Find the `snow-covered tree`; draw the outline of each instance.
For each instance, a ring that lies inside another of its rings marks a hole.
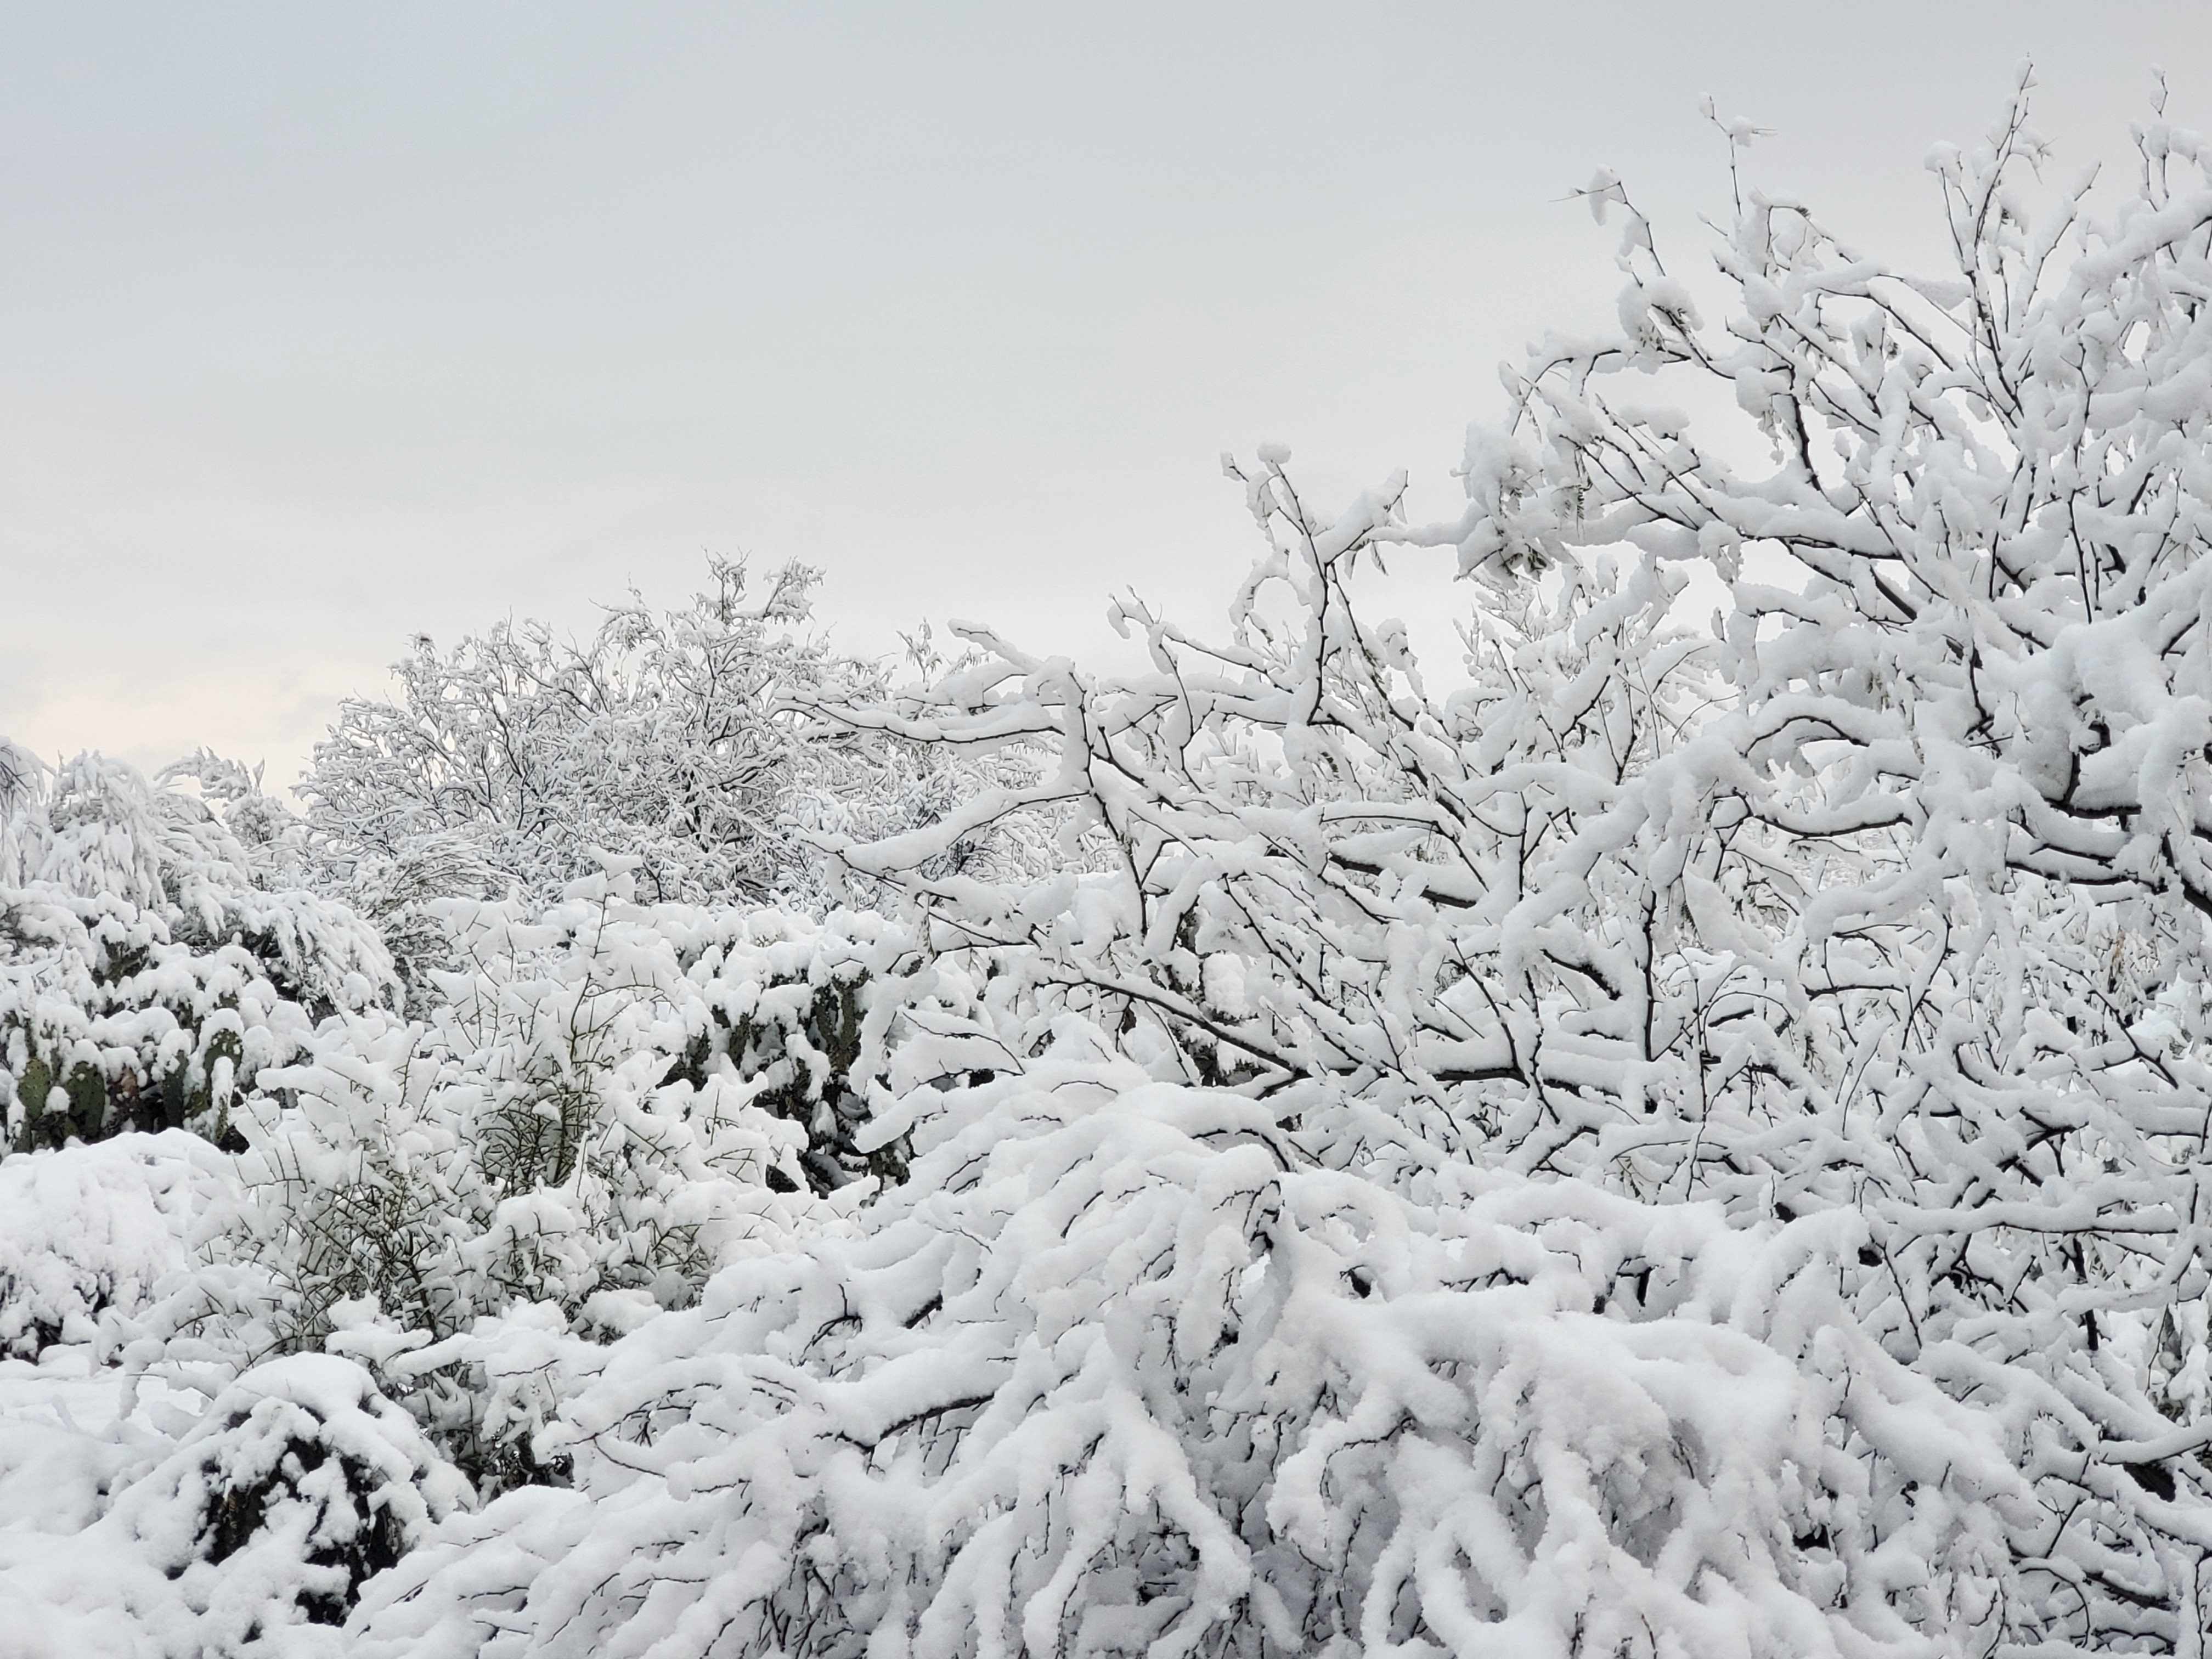
[[[1704,1075],[1739,1074],[1693,1127],[1703,1165],[1691,1186],[1796,1214],[1849,1205],[1869,1215],[1879,1271],[1864,1299],[1894,1350],[1916,1358],[1956,1344],[2067,1401],[2089,1489],[2147,1492],[2142,1535],[2166,1561],[2162,1580],[2088,1568],[2079,1640],[2109,1641],[2200,1571],[2205,1422],[2170,1432],[2143,1389],[2146,1370],[2185,1371],[2201,1340],[2208,1220],[2197,1182],[2212,1106],[2201,975],[2212,903],[2212,148],[2160,118],[2138,127],[2133,174],[2100,209],[2088,173],[2063,191],[2036,192],[2028,176],[2047,156],[2028,125],[2026,82],[2005,123],[1975,152],[1939,149],[1931,161],[1956,262],[1935,277],[1905,275],[1839,243],[1802,204],[1750,191],[1717,262],[1734,300],[1720,327],[1707,327],[1616,182],[1599,180],[1593,204],[1625,215],[1623,332],[1607,340],[1545,342],[1514,380],[1515,429],[1470,446],[1468,515],[1429,539],[1456,543],[1462,563],[1629,542],[1660,564],[1707,561],[1731,586],[1715,661],[1734,693],[1727,717],[1656,775],[1651,788],[1796,872],[1802,893],[1753,935],[1685,875],[1703,946],[1723,946],[1747,1002]],[[1630,404],[1631,378],[1675,375],[1729,390],[1753,442]],[[1692,866],[1723,885],[1748,883],[1719,848]],[[2057,1545],[2105,1550],[2094,1527]]]
[[[1148,1067],[1261,1099],[1324,1158],[1415,1192],[1439,1163],[1577,1174],[1644,1199],[1717,1199],[1743,1225],[1849,1214],[1869,1231],[1837,1273],[1860,1326],[1924,1376],[2043,1426],[2014,1448],[2053,1516],[2002,1621],[2009,1640],[2172,1641],[2195,1627],[2208,1509],[2202,1390],[2206,1214],[2197,1181],[2212,1106],[2201,980],[2212,827],[2212,642],[2203,598],[2212,494],[2212,150],[2161,121],[2139,131],[2139,180],[2101,214],[2078,187],[2039,211],[2020,174],[2040,156],[2021,104],[1983,149],[1934,161],[1958,263],[1936,277],[1901,275],[1838,245],[1802,205],[1750,191],[1716,256],[1723,320],[1710,329],[1616,179],[1593,183],[1593,207],[1626,216],[1620,329],[1544,343],[1510,382],[1510,419],[1468,435],[1464,517],[1429,529],[1397,522],[1397,481],[1333,520],[1301,501],[1279,452],[1239,474],[1271,543],[1223,642],[1202,642],[1145,615],[1153,672],[1101,680],[976,634],[990,660],[946,684],[934,708],[852,710],[853,719],[922,740],[1053,743],[1060,763],[928,830],[847,856],[914,896],[941,949],[987,961],[1032,1022],[1079,1008]],[[1353,565],[1403,544],[1453,546],[1479,593],[1465,686],[1432,696],[1395,628],[1362,617]],[[1113,855],[1108,871],[1016,888],[931,878],[916,860],[1010,808],[1052,809]],[[1658,398],[1670,377],[1719,382],[1747,422],[1709,432]],[[1729,604],[1702,640],[1671,621],[1692,566],[1723,586]]]
[[[817,914],[871,896],[835,884],[817,848],[823,836],[872,838],[936,820],[969,792],[1011,775],[1024,757],[1002,751],[985,768],[943,750],[882,739],[819,718],[820,702],[887,690],[885,665],[834,653],[808,628],[818,573],[798,563],[781,567],[756,597],[744,562],[712,560],[712,586],[677,611],[656,611],[634,592],[586,641],[562,638],[539,623],[501,623],[442,653],[425,637],[396,668],[393,697],[348,699],[297,791],[307,804],[303,822],[259,793],[258,778],[206,757],[195,770],[266,861],[292,870],[377,921],[408,982],[412,1011],[427,1014],[438,1000],[432,976],[458,964],[440,954],[443,931],[429,908],[440,898],[498,899],[514,888],[541,906],[598,869],[605,849],[635,860],[638,890],[647,900],[714,905],[769,902]],[[908,640],[908,655],[921,667],[936,661],[927,628]],[[947,856],[967,867],[992,849],[964,842]]]
[[[715,559],[711,587],[678,611],[658,613],[636,595],[611,610],[588,640],[563,639],[539,623],[501,623],[442,653],[426,637],[398,665],[392,699],[348,699],[301,786],[317,851],[343,878],[387,887],[403,902],[413,884],[435,893],[492,897],[514,882],[543,903],[595,868],[595,848],[619,848],[637,860],[640,890],[650,899],[723,903],[810,889],[807,848],[792,832],[793,817],[827,816],[848,823],[908,794],[927,798],[945,782],[885,746],[809,728],[801,702],[821,693],[881,684],[873,665],[836,654],[805,631],[819,573],[793,563],[775,572],[763,595],[751,595],[744,563]]]
[[[981,956],[1006,977],[1000,998],[1046,1022],[1070,1006],[1118,1033],[1127,1052],[1197,1084],[1229,1082],[1296,1110],[1359,1102],[1365,1118],[1342,1155],[1369,1161],[1394,1142],[1417,1164],[1528,1139],[1528,1103],[1590,1085],[1618,1103],[1656,1081],[1622,1065],[1644,1039],[1646,901],[1672,880],[1664,866],[1640,873],[1616,854],[1642,809],[1642,775],[1686,737],[1710,693],[1696,675],[1700,643],[1667,619],[1680,580],[1645,565],[1621,577],[1602,562],[1486,600],[1469,628],[1465,682],[1431,697],[1398,624],[1363,617],[1355,568],[1392,526],[1402,480],[1324,522],[1298,497],[1279,452],[1243,483],[1269,547],[1242,592],[1228,641],[1205,642],[1146,612],[1121,613],[1144,629],[1155,667],[1135,676],[1099,678],[978,631],[985,661],[943,684],[937,708],[848,707],[846,716],[916,740],[978,744],[1018,740],[1058,750],[1033,782],[977,796],[939,824],[842,853],[856,866],[902,888],[947,951]],[[1072,856],[1064,870],[1024,886],[982,884],[935,865],[948,845],[1012,813],[1056,814]],[[1662,859],[1674,826],[1651,829]]]

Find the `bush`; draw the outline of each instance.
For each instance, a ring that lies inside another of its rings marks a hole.
[[[1839,1217],[1747,1233],[1710,1206],[1648,1206],[1582,1183],[1443,1170],[1421,1201],[1324,1167],[1261,1106],[1231,1093],[1156,1083],[1070,1025],[1054,1053],[988,1086],[915,1096],[923,1146],[910,1182],[861,1212],[857,1230],[732,1266],[694,1310],[659,1318],[621,1342],[544,1439],[574,1463],[574,1494],[515,1493],[440,1529],[364,1598],[360,1655],[851,1655],[1474,1653],[1477,1651],[1916,1654],[2020,1591],[2011,1553],[2045,1517],[2014,1460],[2030,1423],[1978,1411],[1882,1354],[1838,1296],[1837,1268],[1861,1237]]]
[[[49,1343],[91,1343],[103,1316],[138,1312],[161,1279],[187,1265],[186,1242],[230,1185],[230,1164],[199,1137],[173,1131],[155,1136],[125,1135],[98,1145],[0,1158],[0,1357],[34,1358]]]
[[[362,1356],[457,1462],[491,1488],[553,1476],[530,1452],[530,1435],[558,1401],[544,1373],[588,1373],[593,1341],[628,1330],[661,1309],[691,1305],[714,1271],[802,1232],[836,1228],[902,1159],[897,1140],[860,1142],[866,1096],[906,1082],[897,1053],[911,1020],[927,1016],[939,976],[902,977],[902,936],[875,917],[837,916],[824,925],[775,912],[638,905],[620,861],[550,908],[441,901],[450,951],[472,966],[441,980],[445,1003],[428,1022],[370,1012],[329,1023],[299,1063],[268,1069],[239,1109],[238,1194],[204,1231],[210,1264],[169,1284],[158,1307],[115,1330],[133,1358],[210,1389],[263,1355],[337,1347]],[[514,1364],[508,1344],[541,1357]]]
[[[119,1491],[109,1511],[82,1537],[88,1548],[113,1541],[162,1572],[180,1607],[165,1645],[179,1655],[245,1651],[293,1625],[343,1623],[368,1578],[392,1566],[427,1528],[470,1502],[467,1482],[431,1449],[405,1412],[382,1397],[362,1367],[335,1356],[297,1355],[258,1366],[217,1396],[199,1422]]]
[[[398,976],[376,932],[344,906],[302,891],[257,887],[244,850],[202,802],[174,790],[155,788],[130,768],[95,755],[79,756],[53,777],[0,741],[0,766],[14,755],[11,788],[0,792],[0,1108],[5,1111],[5,1146],[51,1146],[130,1131],[187,1127],[216,1140],[228,1134],[231,1107],[260,1068],[296,1058],[318,1020],[396,1000]]]

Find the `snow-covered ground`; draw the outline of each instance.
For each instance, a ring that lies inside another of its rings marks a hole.
[[[48,1346],[35,1359],[0,1358],[0,1659],[76,1659],[76,1656],[149,1655],[168,1651],[137,1607],[149,1583],[109,1538],[94,1531],[118,1474],[171,1442],[170,1431],[191,1422],[191,1398],[149,1381],[129,1413],[118,1369],[97,1364],[89,1344]]]

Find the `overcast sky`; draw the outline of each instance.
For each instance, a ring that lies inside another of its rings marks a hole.
[[[1932,247],[1931,142],[1977,137],[2001,112],[2016,61],[2032,54],[2063,168],[2122,152],[2162,64],[2182,123],[2212,124],[2212,5],[1917,0],[1913,4],[1210,4],[103,6],[3,1],[0,115],[0,729],[49,754],[100,746],[150,767],[202,743],[294,776],[343,694],[375,691],[411,632],[450,641],[509,612],[580,627],[629,584],[675,603],[710,550],[820,564],[836,640],[871,651],[923,616],[987,617],[1044,650],[1098,649],[1106,594],[1121,586],[1209,619],[1245,565],[1252,531],[1217,457],[1284,441],[1312,493],[1342,494],[1408,468],[1416,517],[1449,515],[1461,431],[1499,406],[1495,366],[1544,325],[1594,325],[1612,309],[1611,240],[1566,194],[1607,164],[1684,252],[1726,200],[1725,146],[1695,112],[1700,94],[1778,131],[1751,155],[1753,177],[1804,193],[1827,222],[1868,248],[1914,255]]]

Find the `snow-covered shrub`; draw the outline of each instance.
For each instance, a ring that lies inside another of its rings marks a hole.
[[[166,1434],[130,1421],[99,1435],[47,1424],[39,1458],[0,1474],[0,1654],[6,1659],[335,1659],[343,1648],[338,1628],[367,1579],[393,1564],[431,1526],[471,1500],[467,1481],[431,1449],[408,1413],[379,1395],[362,1367],[333,1356],[304,1355],[274,1361],[239,1379],[196,1419],[179,1419]]]
[[[226,1137],[236,1095],[258,1070],[300,1054],[313,1026],[307,1012],[283,994],[250,951],[231,943],[206,951],[168,939],[161,916],[105,896],[92,899],[34,887],[0,892],[0,1071],[8,1079],[6,1140],[18,1148],[130,1131],[187,1127],[216,1140]]]
[[[202,1232],[209,1266],[173,1280],[158,1307],[116,1330],[133,1360],[210,1388],[263,1354],[331,1348],[361,1357],[471,1473],[495,1486],[544,1474],[530,1457],[530,1433],[559,1401],[558,1380],[593,1368],[592,1341],[628,1330],[660,1309],[690,1305],[717,1268],[847,1215],[881,1174],[903,1171],[896,1137],[855,1145],[866,1095],[902,1078],[897,1050],[911,1022],[927,1018],[938,975],[902,974],[903,937],[878,917],[839,915],[824,923],[780,913],[636,903],[629,871],[618,861],[544,913],[522,902],[440,902],[452,954],[471,967],[441,978],[444,1003],[428,1022],[372,1011],[328,1022],[298,1063],[266,1071],[239,1109],[238,1195]]]
[[[161,1279],[187,1265],[187,1241],[227,1190],[232,1176],[228,1161],[200,1137],[172,1130],[158,1135],[128,1134],[98,1144],[0,1158],[0,1357],[34,1358],[49,1343],[91,1343],[102,1314],[138,1310]]]
[[[174,1609],[146,1608],[153,1629],[172,1626],[163,1649],[179,1656],[279,1650],[273,1638],[288,1626],[342,1624],[370,1576],[391,1568],[428,1528],[471,1501],[467,1481],[426,1442],[409,1413],[380,1395],[362,1367],[336,1356],[301,1354],[270,1361],[240,1377],[170,1449],[126,1481],[101,1519],[79,1536],[81,1547],[125,1554],[160,1572]]]
[[[19,781],[0,804],[0,1103],[6,1114],[5,1145],[50,1146],[125,1131],[186,1127],[220,1139],[234,1097],[259,1068],[295,1057],[316,1020],[339,1010],[368,1007],[397,994],[398,979],[377,933],[345,906],[303,891],[257,887],[242,848],[204,805],[186,793],[155,787],[125,764],[88,753],[64,765],[52,779],[13,749]]]
[[[33,891],[55,888],[82,899],[113,902],[157,917],[169,940],[207,951],[231,943],[248,950],[283,995],[317,1015],[383,1000],[393,988],[392,967],[374,929],[348,908],[300,887],[258,880],[252,853],[198,794],[150,784],[126,763],[88,752],[61,766],[48,787],[22,793],[0,830],[21,875],[11,885]]]
[[[1856,1324],[1838,1279],[1866,1235],[1844,1214],[1744,1230],[1710,1206],[1649,1206],[1583,1183],[1441,1167],[1411,1197],[1321,1162],[1262,1105],[1231,1092],[1157,1083],[1126,1062],[1083,1059],[1071,1028],[1020,1077],[914,1099],[924,1146],[909,1182],[862,1212],[858,1231],[732,1267],[701,1304],[626,1338],[545,1439],[574,1462],[574,1492],[518,1493],[444,1527],[364,1598],[363,1656],[550,1655],[1200,1653],[1917,1654],[2071,1636],[2073,1597],[2048,1595],[2021,1564],[2062,1521],[2022,1470],[2062,1428],[2063,1401],[2004,1408],[2000,1371],[1904,1367]]]

